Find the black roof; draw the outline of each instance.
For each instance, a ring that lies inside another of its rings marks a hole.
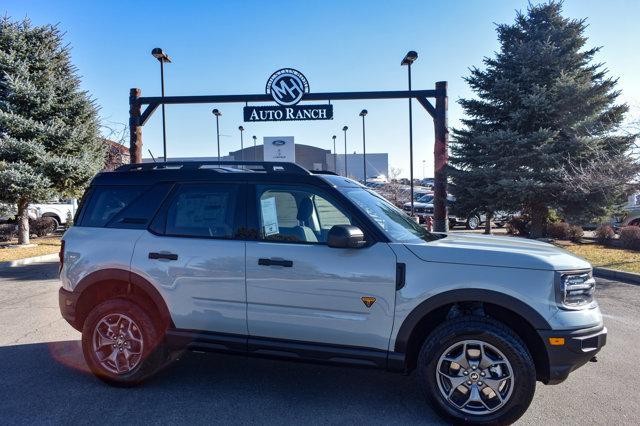
[[[183,162],[162,162],[129,164],[121,166],[114,170],[100,173],[93,179],[91,185],[142,185],[146,186],[161,182],[198,181],[250,181],[254,182],[267,181],[290,182],[303,182],[336,186],[350,186],[359,184],[349,179],[338,176],[330,172],[312,172],[294,163],[282,162],[232,161],[185,161]]]

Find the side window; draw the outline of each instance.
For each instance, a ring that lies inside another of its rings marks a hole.
[[[167,210],[165,234],[171,236],[185,236],[227,238],[234,238],[235,232],[235,219],[239,196],[239,185],[227,184],[186,184],[178,188]]]
[[[351,223],[350,219],[332,204],[320,195],[315,195],[313,199],[318,217],[320,228],[322,230],[329,230],[335,225],[350,225]]]
[[[92,193],[87,210],[84,214],[81,226],[90,227],[103,227],[117,214],[129,205],[142,194],[145,189],[144,187],[93,187]]]
[[[258,185],[257,190],[260,227],[260,238],[264,240],[322,244],[326,243],[328,233],[333,225],[348,225],[352,224],[350,217],[327,196],[314,188],[308,187],[296,187],[269,185]]]
[[[117,214],[105,225],[110,228],[131,229],[145,229],[157,210],[159,209],[165,197],[172,187],[172,183],[161,183],[155,185],[149,189],[144,191],[144,193]]]

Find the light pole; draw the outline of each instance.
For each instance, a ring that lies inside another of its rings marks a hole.
[[[217,152],[218,162],[220,162],[220,142],[219,121],[219,117],[223,114],[217,109],[213,109],[212,112],[216,118],[216,124],[217,144]]]
[[[254,134],[254,136],[252,136],[254,147],[254,161],[257,161],[257,151],[256,144],[257,138]]]
[[[337,173],[337,161],[336,142],[336,135],[334,135],[332,136],[333,142],[333,147],[334,165],[334,172]]]
[[[164,76],[164,63],[166,62],[170,64],[171,60],[169,56],[163,52],[161,48],[154,48],[151,53],[160,63],[161,81],[161,95],[163,99],[165,95]],[[162,119],[163,141],[163,148],[164,162],[168,161],[167,160],[167,153],[166,134],[165,111],[165,106],[164,101],[161,106],[162,110]]]
[[[348,177],[347,165],[347,134],[348,126],[345,125],[342,130],[343,130],[344,134],[344,146],[345,150],[344,167],[344,172],[345,172],[344,176],[347,177]]]
[[[426,179],[426,174],[425,170],[426,160],[422,160],[423,170],[423,179]]]
[[[413,170],[413,151],[412,128],[412,100],[410,96],[409,101],[409,131],[410,153],[410,186],[411,208],[411,216],[414,216],[414,193]],[[402,66],[406,65],[408,68],[408,87],[410,93],[411,91],[411,67],[412,63],[416,60],[418,56],[417,52],[413,51],[409,51],[402,60],[401,65]]]
[[[244,161],[243,142],[243,134],[244,130],[245,130],[243,126],[239,126],[240,135],[241,147],[240,153],[241,157],[241,161]]]
[[[362,127],[363,149],[363,161],[364,183],[366,186],[367,180],[366,156],[366,148],[365,127],[365,118],[368,113],[367,109],[363,109],[359,114],[362,118]]]

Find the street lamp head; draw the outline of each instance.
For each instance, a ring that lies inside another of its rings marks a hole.
[[[238,128],[241,132],[245,130],[243,126],[239,126]]]
[[[402,60],[401,65],[410,65],[416,60],[418,56],[417,52],[413,51],[409,51]]]
[[[335,135],[333,135],[332,138],[334,140],[338,137]]]
[[[346,132],[348,130],[348,126],[345,126],[341,129]]]
[[[171,62],[171,60],[169,56],[165,53],[163,51],[161,48],[154,48],[151,53],[155,58],[162,62]]]
[[[365,109],[364,109],[358,114],[363,117],[367,115],[368,113],[369,112]]]
[[[214,116],[218,117],[222,115],[221,111],[220,111],[217,109],[213,109],[212,111],[213,115],[216,115]]]
[[[253,140],[255,141],[257,138],[258,137],[254,135],[253,137],[252,135]]]

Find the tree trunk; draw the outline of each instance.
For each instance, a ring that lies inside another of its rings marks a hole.
[[[17,216],[18,220],[18,244],[25,245],[30,243],[29,223],[28,210],[28,206],[29,202],[25,199],[20,199],[17,204],[18,212]]]
[[[493,213],[489,212],[487,214],[486,212],[485,223],[485,227],[484,234],[489,235],[491,235],[491,220],[493,217]]]
[[[530,233],[529,237],[533,239],[540,238],[544,237],[545,231],[545,226],[547,222],[548,216],[548,208],[543,205],[538,205],[531,208],[531,224]]]

